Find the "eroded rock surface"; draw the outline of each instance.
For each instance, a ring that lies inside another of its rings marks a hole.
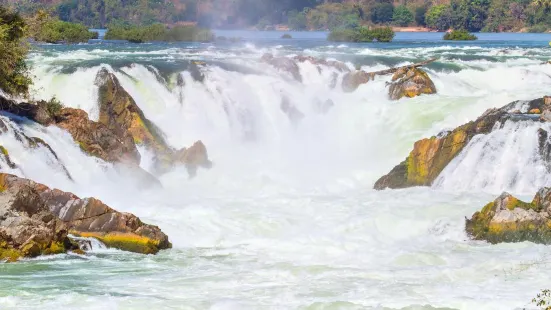
[[[393,76],[389,88],[389,98],[392,100],[397,100],[405,97],[410,98],[425,94],[434,94],[437,92],[434,84],[426,72],[418,68],[404,68],[397,71]]]
[[[62,253],[68,250],[79,248],[66,237],[69,233],[77,236],[97,238],[107,246],[127,251],[146,254],[155,254],[160,250],[172,247],[167,236],[156,226],[145,224],[137,217],[129,213],[121,213],[111,208],[95,198],[86,198],[82,199],[73,194],[56,189],[51,189],[46,186],[30,180],[7,174],[0,174],[0,222],[0,258],[12,260],[22,257],[32,257],[44,254]]]

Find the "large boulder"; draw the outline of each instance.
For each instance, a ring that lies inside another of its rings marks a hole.
[[[395,73],[392,78],[392,83],[390,83],[389,92],[389,98],[392,100],[397,100],[406,97],[410,98],[425,94],[436,94],[436,87],[426,72],[418,68],[402,68]]]
[[[491,243],[508,242],[518,242],[529,241],[537,243],[551,244],[551,188],[542,188],[538,192],[532,202],[528,203],[522,201],[505,192],[494,201],[484,206],[482,210],[474,214],[471,219],[467,219],[466,224],[466,231],[473,238],[477,240],[485,240]]]
[[[551,108],[551,97],[545,97],[527,102],[515,101],[499,109],[492,109],[488,110],[476,120],[463,125],[451,131],[445,132],[427,139],[423,139],[416,142],[413,149],[405,160],[376,182],[374,188],[380,190],[387,188],[403,188],[417,186],[430,186],[445,168],[463,149],[476,134],[487,134],[492,131],[497,122],[503,123],[508,120],[515,121],[529,121],[538,122],[543,121],[540,115],[531,113],[533,110],[545,111]],[[518,109],[519,104],[523,106],[522,111]]]
[[[116,211],[94,198],[86,198],[82,199],[71,193],[49,188],[41,184],[9,174],[0,174],[0,258],[12,260],[22,257],[32,257],[44,254],[60,253],[79,248],[67,238],[68,234],[83,237],[93,237],[103,242],[106,246],[132,252],[147,254],[155,254],[160,250],[172,247],[167,236],[156,226],[145,224],[137,217],[129,213],[123,213]]]
[[[300,73],[300,69],[294,60],[286,57],[276,57],[272,54],[266,53],[261,57],[261,61],[269,64],[281,71],[289,73],[296,81],[302,82],[302,77]]]

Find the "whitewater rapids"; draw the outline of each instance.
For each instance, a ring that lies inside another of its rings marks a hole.
[[[0,264],[0,309],[436,309],[529,309],[531,299],[542,289],[551,287],[551,248],[530,243],[492,245],[470,240],[464,231],[464,220],[505,190],[529,201],[540,186],[551,185],[548,171],[537,158],[537,129],[546,125],[506,124],[485,137],[475,138],[430,187],[377,192],[372,189],[374,182],[407,156],[415,141],[477,118],[488,108],[500,107],[512,101],[546,96],[551,82],[551,66],[541,65],[551,54],[548,48],[486,42],[457,46],[430,43],[398,43],[389,46],[333,45],[313,40],[252,42],[239,44],[145,45],[100,44],[66,47],[42,46],[30,56],[35,78],[32,95],[45,100],[55,96],[65,105],[86,110],[92,120],[99,117],[95,76],[102,66],[113,72],[144,112],[163,132],[172,147],[182,148],[201,138],[215,164],[211,170],[200,170],[195,179],[189,179],[185,169],[179,167],[160,177],[164,189],[139,191],[130,180],[102,161],[84,155],[66,132],[21,121],[10,122],[10,131],[0,137],[19,169],[4,170],[83,196],[95,196],[115,209],[135,213],[145,222],[160,226],[175,246],[153,257],[104,249],[94,250],[86,256],[61,255],[11,264]],[[373,71],[437,56],[441,59],[427,68],[439,94],[392,102],[386,98],[385,77],[380,77],[349,94],[329,87],[335,69],[300,63],[303,85],[259,60],[265,51],[288,57],[299,54],[338,60]],[[57,161],[44,149],[29,149],[14,137],[15,130],[44,139],[58,155]],[[286,114],[279,105],[286,99],[303,115],[297,119]],[[197,80],[189,66],[192,61],[202,61],[203,82]],[[143,169],[151,169],[152,154],[141,148]],[[74,181],[65,178],[60,163],[66,167]]]

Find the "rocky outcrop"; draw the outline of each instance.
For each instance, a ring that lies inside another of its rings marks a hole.
[[[292,59],[285,57],[276,57],[272,54],[267,53],[262,56],[261,61],[269,64],[279,70],[290,74],[296,81],[302,82],[302,77],[300,73],[300,70],[297,64]]]
[[[155,160],[156,173],[162,173],[167,170],[172,166],[179,165],[185,165],[190,175],[194,176],[199,167],[210,168],[212,164],[208,158],[205,145],[201,141],[197,141],[192,147],[178,150],[171,148],[165,140],[160,130],[150,121],[145,117],[143,112],[132,98],[121,85],[115,75],[109,72],[104,68],[98,74],[96,78],[96,83],[99,88],[100,122],[106,126],[120,138],[127,142],[130,136],[134,143],[138,145],[142,145],[153,151],[156,155]]]
[[[344,75],[342,82],[342,88],[344,92],[352,92],[356,90],[360,85],[365,84],[374,79],[375,74],[370,74],[362,70],[358,70],[356,71],[350,72]]]
[[[486,205],[481,211],[474,214],[471,219],[467,219],[466,224],[466,231],[473,238],[477,240],[485,240],[492,243],[509,242],[518,242],[529,241],[537,243],[551,244],[551,188],[542,188],[538,192],[532,202],[528,203],[519,200],[508,193],[504,193],[494,201]]]
[[[209,159],[206,147],[202,141],[196,141],[190,148],[183,148],[177,151],[172,152],[168,154],[160,155],[165,157],[160,157],[158,156],[155,164],[157,171],[164,172],[173,166],[184,165],[191,177],[195,176],[197,171],[200,167],[208,169],[212,167],[212,163]]]
[[[160,250],[172,247],[167,236],[156,226],[145,224],[137,217],[128,213],[122,213],[112,209],[98,200],[93,198],[81,199],[73,194],[54,189],[50,189],[44,185],[9,174],[0,174],[0,259],[13,261],[21,257],[34,257],[40,255],[62,253],[71,250],[78,249],[78,245],[68,238],[69,233],[76,236],[97,238],[107,246],[127,251],[146,254],[155,254]]]
[[[506,120],[517,121],[531,121],[538,122],[542,119],[540,115],[528,113],[535,108],[544,111],[551,110],[551,97],[545,97],[527,102],[517,101],[498,109],[490,109],[477,119],[461,126],[451,131],[445,132],[427,139],[423,139],[416,142],[413,149],[405,160],[376,182],[374,188],[379,190],[387,188],[403,188],[415,186],[430,186],[445,168],[463,149],[475,135],[490,133],[497,123],[504,124]]]
[[[56,121],[55,125],[68,131],[83,151],[91,155],[102,159],[108,162],[122,162],[135,165],[138,165],[140,161],[140,155],[135,145],[131,136],[127,134],[118,134],[102,123],[89,120],[88,115],[85,111],[79,109],[67,108],[63,108],[55,117]]]
[[[120,139],[125,139],[128,135],[133,138],[135,144],[141,144],[159,152],[164,152],[169,148],[162,135],[160,130],[151,122],[145,116],[134,100],[121,85],[115,75],[103,68],[97,74],[95,83],[99,88],[99,103],[100,111],[99,122],[103,124],[119,136]]]
[[[389,87],[389,98],[392,100],[397,100],[406,97],[410,98],[425,94],[436,94],[436,88],[433,82],[425,71],[417,68],[402,68],[395,73],[392,78],[392,82]]]

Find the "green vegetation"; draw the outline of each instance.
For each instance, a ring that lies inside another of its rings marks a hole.
[[[62,21],[82,23],[88,27],[96,28],[124,24],[139,26],[147,26],[159,23],[172,26],[182,21],[193,22],[199,27],[237,28],[254,27],[261,30],[274,29],[276,24],[287,24],[292,30],[331,30],[339,28],[354,28],[367,25],[426,26],[432,29],[443,31],[450,29],[465,29],[470,32],[485,31],[519,31],[525,29],[540,31],[551,29],[551,9],[550,0],[458,0],[436,1],[415,0],[404,2],[381,0],[17,0],[8,0],[7,3],[25,15],[32,15],[40,9],[49,9]]]
[[[206,29],[202,29],[195,26],[177,26],[169,29],[165,26],[161,24],[154,24],[149,26],[116,26],[118,25],[109,26],[109,27],[104,39],[111,40],[127,40],[134,43],[139,43],[155,41],[161,41],[174,42],[178,41],[199,42],[209,42],[214,40],[214,36],[210,30]]]
[[[349,29],[341,28],[331,31],[328,37],[328,41],[343,42],[371,42],[375,41],[382,42],[390,42],[394,37],[394,31],[390,27],[372,28],[362,27],[358,27],[353,29]]]
[[[400,5],[395,8],[393,14],[393,18],[392,16],[393,23],[399,26],[407,26],[411,24],[414,20],[414,16],[412,12],[405,6],[404,5]]]
[[[280,38],[285,39],[292,39],[292,36],[289,34],[285,34]]]
[[[40,42],[55,43],[63,42],[68,43],[76,43],[87,42],[91,39],[97,38],[98,34],[94,32],[90,32],[86,26],[79,24],[61,21],[56,17],[51,16],[50,13],[40,9],[35,15],[27,19],[28,26],[28,36],[33,39]]]
[[[50,116],[54,117],[62,110],[63,106],[61,102],[54,96],[50,100],[46,102],[46,107],[47,111]]]
[[[476,40],[478,39],[475,35],[471,34],[466,30],[453,30],[453,31],[446,33],[443,38],[444,40],[448,40],[465,41]]]
[[[28,51],[28,47],[25,41],[25,30],[26,26],[24,21],[20,15],[0,6],[0,89],[8,95],[25,96],[28,94],[28,89],[32,82],[29,76],[29,70],[25,62]]]
[[[547,290],[542,290],[537,296],[537,297],[532,300],[532,303],[539,307],[540,307],[541,310],[551,310],[551,290],[545,289]]]

